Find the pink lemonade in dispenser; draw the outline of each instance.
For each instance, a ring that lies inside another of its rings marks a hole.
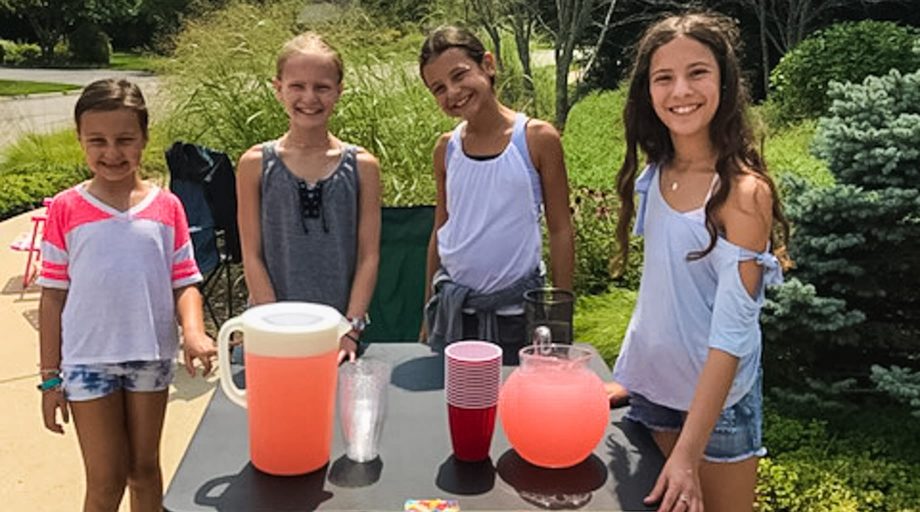
[[[609,417],[609,404],[601,379],[585,365],[592,355],[585,349],[568,345],[548,345],[543,355],[535,345],[521,350],[521,366],[512,373],[502,387],[499,402],[499,413],[503,429],[510,443],[522,458],[535,465],[548,468],[564,468],[578,464],[588,457],[603,437]]]
[[[219,369],[222,389],[230,400],[248,410],[250,459],[257,469],[273,475],[296,475],[312,472],[324,466],[329,461],[333,434],[339,337],[350,330],[350,326],[336,310],[324,305],[294,302],[279,302],[253,307],[222,325],[218,338]],[[246,390],[240,390],[233,382],[229,357],[229,336],[235,330],[244,334]]]

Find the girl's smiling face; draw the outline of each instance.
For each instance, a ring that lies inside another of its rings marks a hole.
[[[492,82],[495,72],[493,59],[491,53],[486,53],[481,64],[472,59],[463,48],[454,47],[447,49],[424,66],[422,74],[423,80],[443,111],[450,116],[468,119],[480,108],[483,103],[494,99],[494,92]]]
[[[707,130],[718,109],[720,98],[720,69],[712,51],[702,43],[690,37],[680,36],[663,45],[652,54],[649,72],[649,91],[654,111],[673,136],[695,136]]]
[[[80,116],[78,132],[79,141],[83,149],[88,166],[97,178],[115,182],[127,179],[136,179],[136,172],[140,165],[142,154],[147,142],[136,112],[126,107],[113,110],[88,110]]]
[[[303,52],[292,56],[285,61],[281,75],[273,80],[277,98],[283,105],[290,119],[291,126],[309,128],[326,125],[342,92],[342,86],[340,72],[334,61],[329,55],[318,52]]]

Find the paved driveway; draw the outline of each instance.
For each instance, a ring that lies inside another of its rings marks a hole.
[[[0,149],[28,133],[44,133],[73,126],[73,109],[80,91],[72,91],[67,93],[42,94],[23,97],[7,97],[0,100]],[[23,80],[65,83],[83,86],[99,79],[114,77],[125,77],[137,83],[145,94],[152,116],[156,116],[158,101],[159,81],[153,74],[139,71],[124,71],[101,69],[80,70],[58,69],[29,69],[0,67],[0,80]]]

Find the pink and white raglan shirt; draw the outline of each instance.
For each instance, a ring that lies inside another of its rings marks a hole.
[[[38,284],[44,287],[68,290],[62,317],[62,364],[83,364],[174,359],[178,348],[178,330],[175,315],[174,290],[201,281],[202,277],[195,262],[185,212],[178,198],[169,192],[154,186],[140,203],[126,211],[120,211],[107,205],[87,192],[83,183],[56,195],[49,209],[42,244],[42,268]]]

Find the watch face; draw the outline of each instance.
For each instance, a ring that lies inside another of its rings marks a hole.
[[[356,318],[351,318],[349,321],[353,329],[357,331],[362,331],[367,327],[368,323],[365,317],[360,317]]]

